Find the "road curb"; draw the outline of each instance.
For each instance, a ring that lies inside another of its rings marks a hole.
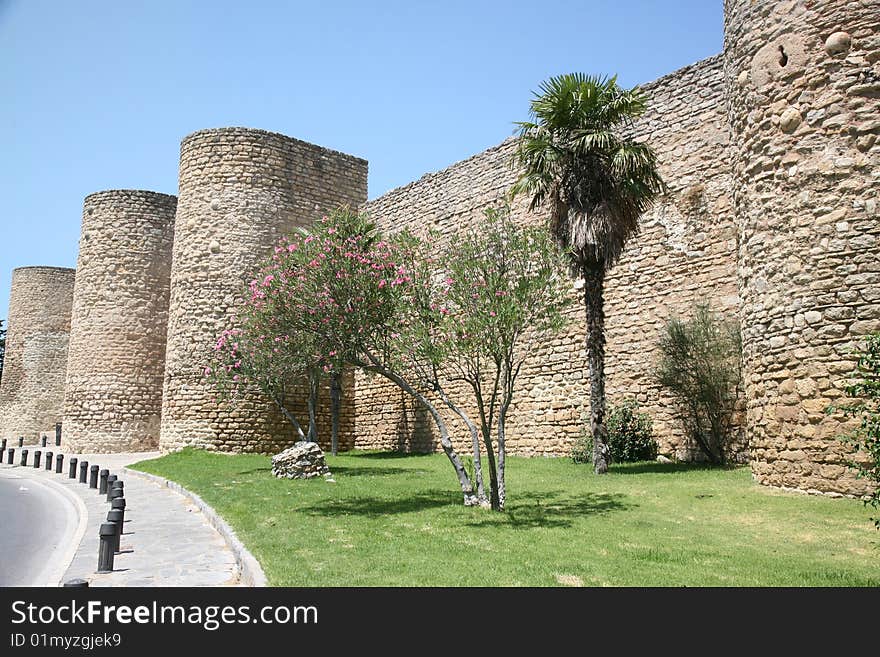
[[[223,538],[232,552],[239,568],[241,581],[244,585],[252,587],[268,587],[266,576],[258,561],[240,541],[234,531],[218,513],[200,497],[196,494],[173,481],[160,476],[124,467],[124,471],[138,477],[151,481],[167,488],[191,500],[205,516],[210,524]]]

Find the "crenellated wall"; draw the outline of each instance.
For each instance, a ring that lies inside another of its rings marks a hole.
[[[272,452],[288,447],[296,438],[292,428],[270,401],[257,393],[245,396],[233,406],[216,400],[216,394],[202,373],[221,330],[230,327],[230,318],[239,295],[259,264],[283,234],[310,224],[341,203],[357,208],[367,197],[367,164],[364,160],[275,133],[243,128],[223,128],[199,131],[184,138],[181,145],[178,204],[175,224],[160,446],[164,451],[192,444],[214,450]],[[341,445],[350,444],[351,404],[341,420]],[[322,429],[329,425],[327,392],[321,395],[320,418]],[[303,415],[304,405],[299,401],[293,407]],[[304,400],[301,390],[293,392],[295,400]]]
[[[683,459],[696,456],[671,411],[671,402],[651,376],[658,356],[657,341],[667,317],[689,312],[695,301],[704,300],[734,316],[737,309],[736,246],[727,152],[729,146],[720,55],[685,68],[644,86],[650,97],[650,109],[634,126],[635,137],[647,140],[658,152],[662,174],[670,191],[642,220],[641,233],[632,241],[607,281],[606,301],[607,361],[607,392],[611,402],[635,397],[654,420],[663,454]],[[509,423],[508,448],[515,454],[567,455],[581,431],[589,397],[584,340],[583,308],[577,281],[572,281],[567,327],[561,334],[537,342],[522,371]],[[407,228],[422,234],[429,228],[438,229],[447,242],[464,226],[479,226],[483,208],[500,201],[518,174],[509,166],[515,143],[513,138],[480,154],[367,203],[364,208],[389,231]],[[432,451],[437,443],[432,424],[409,399],[377,377],[357,376],[356,447]],[[523,222],[542,222],[546,217],[529,213],[522,198],[513,208],[515,218]],[[468,433],[451,413],[447,419],[462,450]],[[741,439],[735,449],[740,460],[747,456]]]
[[[45,434],[53,437],[55,424],[62,421],[65,377],[68,349],[75,270],[67,268],[34,266],[13,269],[12,276],[5,358],[0,387],[0,438],[11,439],[23,436],[27,443]]]

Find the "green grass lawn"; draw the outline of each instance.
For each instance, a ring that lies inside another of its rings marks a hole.
[[[272,585],[297,586],[682,586],[880,586],[880,536],[861,501],[784,493],[753,484],[748,468],[727,470],[649,463],[614,466],[609,474],[600,477],[566,459],[508,459],[508,511],[502,514],[462,506],[451,467],[443,455],[409,456],[361,451],[327,459],[337,483],[275,479],[267,456],[227,455],[187,450],[133,466],[177,481],[206,500],[225,518],[263,566]]]

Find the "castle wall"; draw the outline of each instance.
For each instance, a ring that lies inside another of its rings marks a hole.
[[[158,448],[174,221],[177,197],[148,191],[112,190],[88,195],[84,201],[72,317],[65,395],[63,441],[69,451],[84,453],[152,450]]]
[[[606,388],[610,402],[634,397],[653,418],[663,454],[687,459],[696,455],[671,412],[672,402],[652,378],[658,356],[657,343],[667,317],[687,314],[698,300],[735,316],[738,302],[736,271],[736,234],[733,222],[721,56],[716,56],[675,72],[644,87],[650,98],[649,110],[634,126],[635,137],[649,141],[659,155],[661,172],[670,191],[641,221],[641,233],[633,239],[606,282]],[[585,322],[577,283],[573,281],[567,315],[570,321],[564,332],[538,341],[523,368],[508,425],[508,449],[513,453],[528,455],[566,455],[582,430],[589,407],[589,384],[584,346]],[[392,231],[405,227],[423,235],[428,228],[438,229],[448,241],[461,226],[479,225],[484,207],[498,202],[518,175],[509,165],[515,144],[512,139],[438,173],[431,174],[366,204],[365,209],[385,228]],[[431,420],[405,395],[379,378],[357,375],[356,447],[429,451],[438,447]],[[527,199],[519,199],[513,208],[514,217],[523,222],[543,221],[546,217],[526,212]],[[451,415],[447,418],[459,449],[466,450],[464,425]],[[741,458],[746,452],[741,440],[736,449]]]
[[[281,236],[299,226],[307,226],[342,203],[357,208],[367,197],[367,161],[274,133],[242,128],[223,128],[196,132],[183,139],[181,146],[178,205],[175,226],[160,448],[166,450],[192,445],[223,451],[277,452],[295,440],[294,430],[267,398],[255,393],[245,396],[234,405],[216,400],[216,393],[202,375],[220,331],[231,326],[231,314],[259,262],[266,257]],[[353,422],[351,402],[342,411],[340,443],[343,447],[351,445]],[[329,436],[329,403],[325,389],[320,399],[319,428],[323,436]],[[293,392],[295,412],[307,423],[304,391]],[[350,381],[343,392],[349,402],[353,393]]]
[[[13,269],[9,306],[6,348],[0,390],[0,436],[9,439],[24,437],[26,442],[34,440],[44,433],[53,436],[55,424],[62,421],[65,373],[67,361],[75,269],[36,266]]]
[[[859,493],[868,489],[868,482],[856,479],[846,463],[850,456],[837,437],[850,425],[824,413],[827,405],[840,400],[847,375],[854,367],[853,349],[865,334],[880,329],[880,221],[877,214],[880,153],[877,136],[880,131],[880,24],[877,1],[830,0],[791,2],[728,0],[725,4],[725,36],[726,84],[732,130],[736,217],[740,240],[739,263],[748,431],[754,476],[759,483],[833,493]]]

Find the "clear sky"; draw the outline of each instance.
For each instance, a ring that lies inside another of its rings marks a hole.
[[[75,266],[83,197],[93,192],[121,187],[176,193],[180,139],[197,129],[236,125],[274,131],[368,159],[370,199],[486,149],[513,134],[513,121],[526,119],[532,91],[548,76],[573,71],[616,75],[625,87],[644,83],[722,50],[722,0],[381,1],[291,0],[0,0],[0,307],[0,318],[6,317],[12,268],[29,265]]]

